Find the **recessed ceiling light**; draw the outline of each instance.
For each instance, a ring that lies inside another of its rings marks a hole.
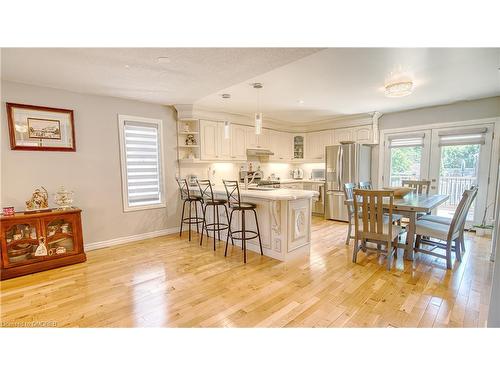
[[[296,102],[300,105],[304,104],[304,100],[301,99]]]
[[[130,65],[129,66],[128,64],[123,66],[127,69],[131,68],[130,67]]]
[[[225,93],[220,96],[224,99],[228,99],[231,98],[231,95],[227,93]]]
[[[158,57],[157,60],[158,63],[168,63],[170,62],[170,58],[165,56],[160,56],[162,57]]]

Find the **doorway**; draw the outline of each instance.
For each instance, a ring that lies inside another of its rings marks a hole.
[[[414,179],[418,180],[427,179],[431,181],[431,194],[449,195],[449,200],[438,208],[436,214],[452,218],[464,191],[474,185],[479,187],[478,195],[467,216],[467,225],[480,224],[488,206],[488,186],[490,182],[489,174],[492,154],[493,124],[476,125],[429,129],[413,133],[401,132],[386,134],[384,140],[384,171],[382,178],[383,186],[400,186],[403,179]]]

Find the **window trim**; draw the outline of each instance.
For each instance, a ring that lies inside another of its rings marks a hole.
[[[157,119],[127,115],[118,115],[119,141],[121,178],[122,190],[122,196],[123,212],[130,212],[153,209],[162,208],[166,207],[165,193],[164,168],[163,134],[163,123],[161,119]],[[126,121],[133,121],[147,123],[157,125],[158,129],[159,164],[160,203],[134,206],[129,206],[128,201],[128,189],[125,147],[125,142],[124,129]]]

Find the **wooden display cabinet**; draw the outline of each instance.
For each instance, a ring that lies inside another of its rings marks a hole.
[[[18,213],[13,216],[0,216],[0,236],[1,249],[0,264],[1,268],[0,275],[2,280],[81,262],[87,260],[84,252],[80,209],[75,208],[68,210],[53,210],[36,213]],[[42,242],[48,252],[44,254],[43,248],[38,248]]]

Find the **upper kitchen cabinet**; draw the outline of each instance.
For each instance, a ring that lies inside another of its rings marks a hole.
[[[232,140],[229,132],[229,136],[226,140],[225,135],[224,122],[217,122],[217,159],[230,160],[231,158],[232,147],[231,146]]]
[[[269,161],[290,161],[292,157],[292,135],[289,133],[276,131],[274,130],[269,130],[269,141],[270,143],[269,148],[274,154],[269,157]]]
[[[354,141],[358,143],[369,143],[367,144],[373,143],[373,130],[371,125],[366,125],[368,126],[362,126],[354,128],[353,129]]]
[[[335,129],[334,132],[334,144],[340,144],[340,142],[348,142],[353,141],[353,135],[352,128],[346,128],[342,129]]]
[[[246,147],[247,149],[246,142],[246,126],[231,124],[231,160],[246,160]]]
[[[334,130],[325,130],[316,132],[308,133],[306,137],[306,159],[312,161],[324,161],[325,147],[333,144],[334,138]]]
[[[200,120],[200,137],[201,149],[200,154],[202,160],[216,160],[218,153],[218,141],[219,135],[218,126],[218,122],[214,121],[204,120]]]
[[[252,126],[246,126],[246,147],[251,149],[264,148],[262,149],[269,148],[269,129],[263,129],[260,135],[255,134],[255,128]]]
[[[292,140],[293,150],[293,157],[292,155],[293,160],[297,161],[298,160],[304,160],[305,158],[305,149],[306,145],[305,138],[306,138],[305,134],[293,134]]]
[[[368,144],[373,143],[373,129],[371,125],[367,125],[363,126],[353,127],[348,128],[336,129],[334,131],[334,144],[340,144],[340,142],[344,142],[349,141],[359,143],[366,143]]]

